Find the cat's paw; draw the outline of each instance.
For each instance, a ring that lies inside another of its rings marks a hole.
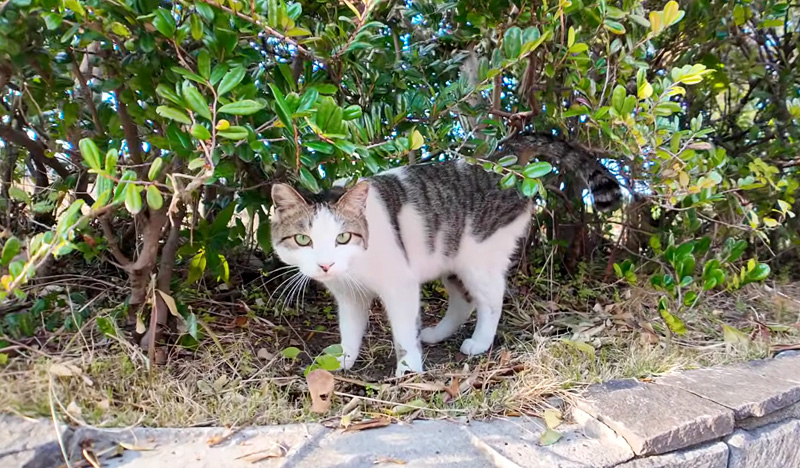
[[[396,377],[401,377],[408,373],[421,373],[423,370],[421,357],[415,359],[411,359],[407,356],[398,362],[397,368],[395,374]]]
[[[481,354],[485,353],[491,346],[492,342],[485,343],[472,338],[464,340],[460,348],[461,353],[469,356]]]
[[[420,335],[420,340],[425,343],[432,344],[438,343],[446,338],[441,333],[437,332],[436,327],[428,327],[421,330]]]
[[[344,353],[336,359],[339,360],[340,370],[350,370],[354,365],[357,358],[357,353],[348,353]]]

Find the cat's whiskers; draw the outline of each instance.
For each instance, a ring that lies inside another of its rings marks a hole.
[[[286,308],[290,305],[292,300],[300,289],[303,283],[305,283],[307,276],[301,275],[297,280],[293,282],[291,288],[288,293],[286,299],[282,301],[283,304],[282,313],[285,312]]]
[[[268,302],[271,302],[274,295],[281,291],[275,303],[276,304],[280,302],[281,298],[284,294],[303,274],[298,270],[294,274],[287,279],[282,282],[273,292],[269,297]]]

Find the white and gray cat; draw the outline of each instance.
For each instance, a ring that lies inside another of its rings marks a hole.
[[[343,369],[350,369],[357,358],[367,325],[369,307],[375,296],[382,300],[391,324],[398,364],[396,374],[424,371],[420,342],[437,343],[450,337],[467,321],[473,310],[477,310],[477,323],[473,333],[460,347],[462,354],[471,355],[485,353],[492,345],[501,315],[508,267],[531,219],[532,203],[514,190],[501,190],[498,185],[500,176],[462,161],[452,162],[423,164],[393,169],[361,181],[347,191],[337,188],[320,195],[304,196],[287,184],[275,184],[272,189],[274,211],[271,221],[271,232],[274,249],[282,261],[298,268],[301,273],[322,283],[330,290],[337,301],[343,354],[341,361]],[[536,138],[529,136],[508,145],[510,150],[534,152],[551,151],[548,155],[570,165],[583,161],[576,169],[596,200],[612,202],[620,198],[619,185],[610,173],[593,159],[587,164],[586,154],[547,137]],[[420,330],[420,285],[441,278],[450,298],[444,318],[436,326]]]

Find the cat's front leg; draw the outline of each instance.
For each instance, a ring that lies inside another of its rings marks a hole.
[[[357,359],[368,322],[369,308],[372,298],[362,294],[330,288],[337,302],[341,342],[343,353],[339,360],[342,369],[347,370],[351,369]]]
[[[391,324],[398,364],[395,376],[401,376],[408,372],[423,372],[421,348],[419,338],[420,291],[418,283],[402,282],[393,286],[390,291],[381,295]]]

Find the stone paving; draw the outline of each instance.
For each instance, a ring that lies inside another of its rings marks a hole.
[[[487,422],[445,421],[421,421],[356,432],[329,429],[317,424],[303,424],[245,428],[224,439],[226,428],[162,429],[145,428],[105,430],[57,426],[48,420],[35,421],[0,415],[0,468],[51,468],[65,466],[64,453],[74,467],[89,466],[81,451],[89,446],[99,456],[101,467],[147,468],[172,467],[224,468],[228,467],[351,468],[390,466],[428,467],[575,468],[583,467],[660,468],[800,468],[800,353],[784,353],[776,358],[724,367],[688,371],[658,378],[652,384],[627,379],[591,386],[571,411],[569,421],[556,428],[563,435],[554,445],[542,446],[539,438],[546,428],[543,422],[535,418],[511,418]]]

